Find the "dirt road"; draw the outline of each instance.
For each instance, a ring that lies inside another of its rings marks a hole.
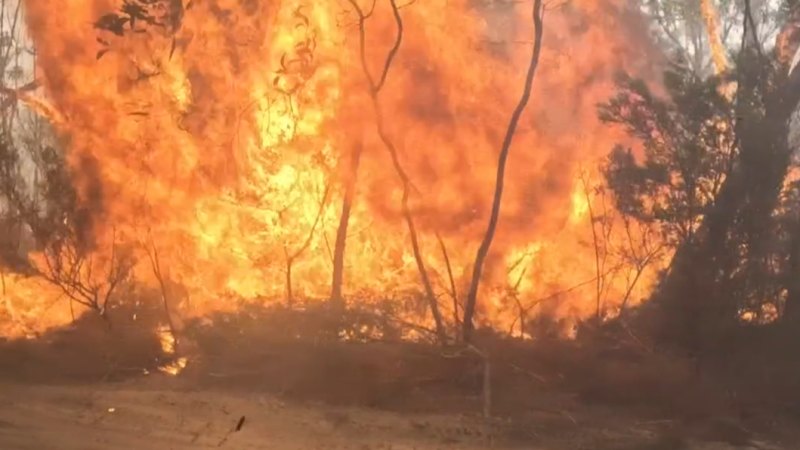
[[[167,391],[139,385],[81,386],[32,386],[0,385],[0,448],[5,450],[182,449],[216,448],[241,449],[377,449],[486,449],[489,439],[478,432],[471,423],[450,417],[409,417],[371,411],[338,409],[329,407],[287,405],[273,398],[192,391]]]
[[[500,449],[557,450],[600,449],[668,449],[727,450],[739,448],[778,448],[774,447],[740,447],[710,443],[673,446],[662,439],[645,439],[645,430],[638,435],[618,431],[632,429],[630,424],[621,423],[617,431],[609,428],[593,429],[575,424],[558,432],[550,424],[542,428],[555,432],[547,436],[535,427],[511,428],[485,425],[480,419],[472,417],[402,414],[354,408],[348,409],[322,405],[284,403],[274,397],[257,394],[199,391],[154,374],[142,380],[111,384],[50,386],[11,384],[0,384],[0,450],[106,450],[110,449],[167,450],[215,448],[242,450],[248,449],[311,450],[315,449],[370,450],[452,449],[457,450]],[[591,434],[607,438],[600,444]]]

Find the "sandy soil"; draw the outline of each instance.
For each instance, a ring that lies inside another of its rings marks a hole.
[[[288,339],[296,331],[326,329],[304,315],[296,321],[269,315],[215,320],[216,326],[189,332],[181,345],[190,362],[176,378],[155,370],[164,361],[156,335],[140,323],[128,326],[118,320],[112,328],[99,319],[85,321],[35,340],[0,342],[0,450],[57,450],[284,449],[395,450],[426,449],[629,450],[794,450],[800,448],[799,411],[792,414],[793,396],[780,395],[775,402],[761,395],[743,397],[716,378],[699,378],[688,364],[671,355],[609,353],[604,345],[582,346],[576,343],[543,342],[536,346],[498,340],[482,342],[491,354],[491,420],[483,419],[484,361],[473,357],[445,357],[438,346],[396,342],[341,342],[312,335]],[[792,383],[776,392],[790,393]]]
[[[501,421],[489,424],[475,417],[448,415],[428,415],[391,413],[361,408],[344,408],[315,404],[288,403],[264,394],[199,390],[159,374],[132,381],[87,385],[56,385],[0,384],[0,448],[5,450],[182,449],[220,448],[237,449],[352,449],[356,450],[447,449],[528,449],[532,450],[569,449],[662,449],[726,450],[740,448],[780,449],[766,444],[739,447],[718,443],[679,443],[652,432],[657,424],[636,423],[620,416],[615,422],[587,423],[581,415],[565,417],[559,422],[541,415],[538,426],[514,427]]]
[[[394,449],[481,449],[491,445],[491,439],[481,434],[474,421],[452,417],[404,416],[373,411],[287,404],[271,397],[181,390],[169,391],[139,382],[102,386],[41,386],[3,385],[0,397],[0,448],[10,450],[169,449],[225,448],[234,449]],[[240,431],[235,430],[242,420]]]

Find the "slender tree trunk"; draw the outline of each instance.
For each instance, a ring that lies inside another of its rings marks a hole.
[[[346,243],[350,216],[356,193],[357,183],[357,178],[363,147],[360,139],[355,145],[352,151],[349,171],[345,181],[345,190],[339,224],[334,248],[333,267],[333,272],[330,301],[334,307],[344,307],[344,301],[342,293],[344,271],[344,263]]]
[[[287,258],[285,279],[286,285],[287,305],[289,309],[293,308],[294,304],[292,282],[292,272],[293,262],[294,262],[292,258]]]
[[[589,185],[584,174],[581,174],[581,180],[589,214],[589,223],[591,227],[595,260],[596,277],[595,284],[595,295],[596,307],[595,316],[599,321],[602,317],[602,302],[604,282],[605,280],[602,273],[603,269],[601,262],[600,247],[600,243],[596,227],[596,219]]]
[[[358,5],[355,0],[349,0],[359,19],[359,35],[360,57],[362,69],[375,115],[377,134],[389,153],[396,172],[402,183],[403,193],[401,204],[402,213],[408,228],[415,260],[428,303],[435,321],[437,337],[443,344],[447,338],[443,319],[440,312],[432,285],[423,261],[419,244],[418,234],[408,202],[412,187],[410,180],[400,163],[398,153],[385,128],[385,123],[380,105],[379,95],[385,85],[389,71],[402,42],[404,30],[399,8],[395,0],[389,0],[396,26],[396,35],[394,43],[387,55],[379,77],[373,77],[368,67],[366,56],[366,20],[373,12],[365,13]]]
[[[402,185],[403,193],[401,200],[401,209],[403,217],[406,223],[412,245],[412,249],[421,284],[435,323],[437,337],[441,343],[445,343],[447,339],[447,333],[432,284],[423,260],[419,242],[419,237],[409,203],[412,188],[411,181],[401,164],[397,150],[385,129],[385,122],[378,96],[378,89],[372,89],[371,94],[376,120],[377,133],[384,146],[389,153],[396,172]],[[398,46],[402,36],[402,24],[397,7],[393,6],[398,28]]]
[[[418,236],[413,219],[408,204],[408,187],[406,187],[402,203],[403,212],[409,231],[414,256],[421,282],[423,286],[435,324],[438,339],[443,345],[447,340],[447,335],[443,320],[431,282],[424,263],[419,245]]]
[[[325,189],[320,203],[319,208],[312,226],[309,231],[304,242],[294,253],[290,253],[287,247],[284,247],[284,251],[286,260],[286,287],[287,303],[289,308],[293,307],[294,300],[293,296],[292,271],[294,263],[310,246],[317,228],[324,213],[325,207],[327,203],[331,185],[327,185]]]
[[[533,84],[541,53],[543,33],[543,0],[534,0],[533,10],[534,34],[534,42],[532,54],[526,78],[522,96],[513,113],[502,144],[498,164],[495,190],[488,227],[477,253],[470,285],[464,309],[463,328],[463,341],[470,343],[474,329],[473,317],[475,313],[478,291],[484,264],[492,243],[498,222],[504,186],[506,165],[512,143],[518,124],[530,98]]]
[[[165,318],[174,342],[174,350],[177,355],[180,343],[175,323],[173,319],[169,298],[169,293],[167,284],[161,268],[157,249],[154,243],[151,242],[151,247],[148,251],[148,255],[151,263],[151,268],[160,288],[161,297],[165,315]],[[103,310],[103,314],[105,314],[105,307]]]
[[[449,281],[451,298],[453,302],[453,326],[455,330],[459,329],[460,322],[460,318],[458,294],[452,269],[452,267],[445,244],[440,234],[436,232],[436,235],[444,260]],[[458,335],[457,330],[455,334]]]

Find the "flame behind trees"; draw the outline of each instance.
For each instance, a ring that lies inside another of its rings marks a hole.
[[[514,110],[504,137],[500,152],[495,185],[495,190],[488,227],[477,253],[466,301],[463,323],[463,339],[466,343],[471,341],[474,327],[473,318],[476,305],[479,285],[481,278],[484,264],[495,235],[501,207],[504,187],[506,166],[514,137],[522,115],[530,99],[534,80],[538,66],[542,47],[543,33],[543,5],[542,0],[535,0],[532,14],[534,25],[534,43],[529,67],[526,75],[523,93],[517,106]]]
[[[717,15],[716,9],[711,0],[701,0],[701,13],[705,22],[707,35],[711,50],[712,58],[715,70],[717,74],[723,73],[727,70],[728,66],[726,51],[719,34],[719,21]]]
[[[55,123],[74,190],[89,253],[110,255],[114,247],[130,249],[136,263],[130,270],[135,282],[157,286],[163,281],[184,286],[189,294],[171,306],[187,316],[236,307],[240,302],[328,299],[367,306],[389,295],[415,320],[443,322],[469,307],[478,324],[504,328],[518,320],[519,311],[576,319],[596,314],[595,302],[573,287],[595,277],[590,248],[580,243],[590,230],[571,217],[587,210],[574,196],[578,165],[591,166],[620,135],[598,123],[593,104],[608,95],[614,71],[641,59],[642,50],[619,29],[639,34],[633,15],[597,15],[603,9],[589,0],[553,12],[547,32],[553,45],[542,49],[542,67],[534,90],[559,93],[556,99],[542,96],[521,119],[507,171],[502,210],[490,214],[497,164],[497,146],[518,97],[508,86],[521,84],[519,68],[530,62],[530,7],[513,3],[479,9],[468,2],[395,4],[383,1],[348,4],[299,2],[207,2],[145,1],[64,3],[47,0],[26,2],[26,21],[37,46],[42,83],[48,106],[62,118]],[[498,224],[494,242],[475,278],[474,254],[491,216]],[[159,271],[146,267],[156,241]],[[460,304],[459,292],[469,292],[481,301]],[[628,286],[618,282],[612,291],[623,297]],[[456,300],[452,305],[438,300],[445,291]],[[365,74],[385,74],[374,77],[365,90]],[[580,122],[584,137],[574,134],[575,124]],[[506,295],[508,285],[514,288],[516,301]]]
[[[638,158],[630,151],[619,147],[611,155],[606,176],[622,213],[639,221],[659,223],[676,253],[654,297],[654,319],[658,335],[685,346],[701,358],[713,351],[741,319],[762,322],[790,318],[797,298],[796,271],[796,198],[792,194],[794,188],[787,176],[792,170],[792,146],[788,141],[791,119],[800,98],[800,73],[784,55],[764,53],[748,1],[739,17],[744,31],[736,65],[732,70],[737,83],[734,97],[720,94],[727,77],[702,78],[684,67],[675,67],[665,76],[668,99],[659,99],[640,81],[623,78],[617,95],[601,108],[602,119],[622,125],[643,144],[645,154]],[[794,18],[783,25],[789,31],[797,25]]]

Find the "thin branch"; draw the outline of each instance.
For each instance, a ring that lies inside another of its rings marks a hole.
[[[361,65],[367,82],[375,116],[377,133],[384,146],[389,153],[395,170],[401,182],[403,189],[403,195],[401,201],[402,214],[406,222],[418,271],[436,326],[441,343],[446,341],[446,333],[443,320],[429,276],[422,257],[415,223],[408,202],[413,186],[399,159],[397,150],[385,129],[385,123],[379,99],[379,93],[384,86],[389,70],[402,42],[404,28],[396,0],[390,0],[397,30],[394,44],[386,58],[379,81],[375,82],[368,68],[366,57],[365,15],[360,9],[355,0],[349,0],[359,16],[359,42]]]
[[[317,213],[311,228],[304,242],[300,248],[292,254],[290,255],[288,251],[288,248],[284,247],[284,251],[286,256],[286,266],[287,300],[290,306],[293,302],[293,296],[292,279],[291,274],[294,261],[304,253],[310,245],[323,215],[326,207],[331,187],[329,183],[325,188]]]
[[[453,301],[454,326],[458,328],[460,324],[459,306],[458,295],[451,264],[447,250],[441,235],[437,231],[436,237],[440,246],[445,263],[448,279],[450,286],[450,294]]]
[[[321,202],[314,221],[306,239],[300,248],[289,257],[293,261],[304,253],[310,245],[314,235],[323,215],[331,189],[330,183],[325,188]]]
[[[160,265],[160,261],[157,248],[151,236],[150,237],[150,245],[147,251],[153,273],[159,285],[166,319],[174,342],[174,349],[177,353],[179,345],[179,339],[170,309],[167,285]]]
[[[766,61],[767,59],[763,52],[762,46],[758,39],[757,27],[753,17],[752,12],[750,0],[744,0],[744,13],[745,23],[748,24],[751,30],[752,39],[757,51],[760,56],[762,60]],[[747,39],[747,27],[745,27],[745,31],[743,34],[743,39]]]
[[[499,218],[503,192],[506,166],[511,146],[518,124],[531,96],[532,89],[542,47],[543,27],[543,19],[542,0],[534,0],[533,15],[535,42],[526,78],[522,96],[511,117],[501,148],[497,171],[497,176],[491,214],[488,227],[484,238],[477,252],[470,287],[468,294],[463,323],[463,340],[469,343],[474,329],[473,318],[476,306],[478,290],[484,264],[493,240]]]
[[[404,30],[403,22],[399,12],[399,8],[396,3],[396,0],[390,0],[392,8],[393,15],[397,29],[396,38],[394,43],[388,54],[381,73],[378,83],[373,89],[377,92],[381,90],[385,83],[392,63],[396,56],[402,41]]]
[[[600,320],[601,314],[601,307],[603,284],[604,280],[601,274],[602,269],[601,265],[600,248],[600,244],[595,225],[596,219],[592,204],[592,200],[588,183],[584,174],[581,174],[581,180],[589,213],[589,217],[593,240],[593,246],[595,259],[596,279],[596,318]]]

